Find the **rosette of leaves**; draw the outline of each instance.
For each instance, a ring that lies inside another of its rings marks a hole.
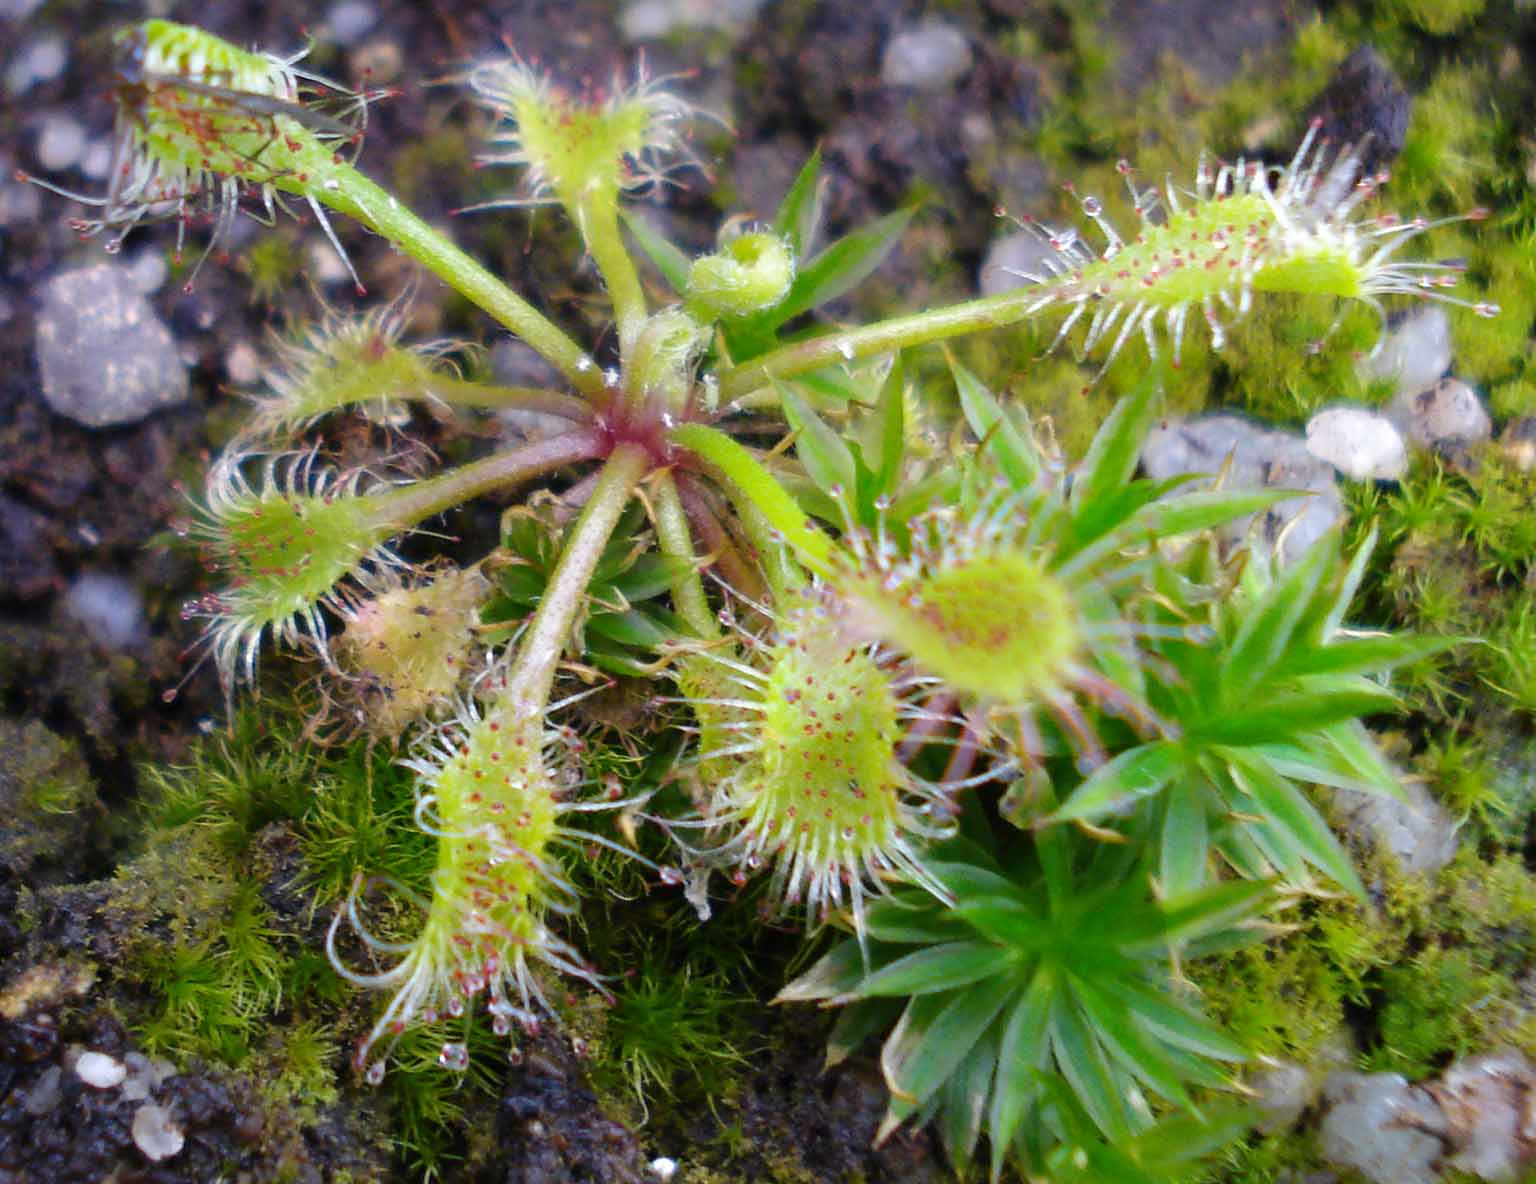
[[[1179,721],[1180,732],[1127,748],[1077,786],[1054,813],[1054,820],[1110,821],[1149,838],[1158,852],[1158,877],[1164,891],[1173,895],[1197,889],[1213,877],[1215,852],[1243,877],[1277,877],[1297,888],[1311,887],[1315,870],[1358,896],[1364,890],[1348,856],[1304,788],[1313,784],[1401,796],[1400,784],[1360,722],[1360,717],[1396,711],[1400,702],[1380,677],[1394,667],[1438,652],[1455,641],[1350,630],[1342,624],[1367,562],[1374,535],[1345,564],[1337,533],[1330,533],[1286,570],[1267,555],[1244,551],[1238,558],[1239,572],[1223,577],[1214,544],[1207,540],[1189,549],[1182,563],[1161,565],[1151,573],[1159,595],[1148,602],[1161,623],[1186,627],[1152,631],[1151,649],[1167,671],[1148,685],[1151,704],[1163,717]]]
[[[902,890],[873,904],[866,915],[867,950],[847,939],[782,991],[778,1000],[846,1005],[829,1041],[829,1061],[836,1062],[876,1033],[886,1033],[880,1060],[892,1096],[880,1137],[907,1121],[935,1119],[954,1160],[964,1168],[983,1133],[990,1139],[993,1179],[1016,1150],[1032,1169],[1062,1140],[1084,1141],[1074,1119],[1083,1114],[1110,1144],[1123,1150],[1155,1128],[1152,1096],[1187,1113],[1201,1113],[1190,1087],[1218,1088],[1227,1082],[1221,1064],[1244,1060],[1245,1051],[1180,994],[1172,969],[1175,957],[1188,959],[1263,935],[1255,919],[1274,899],[1269,885],[1252,881],[1223,882],[1176,898],[1155,895],[1145,846],[1097,842],[1073,828],[1047,828],[1031,839],[1019,832],[998,848],[971,817],[967,836],[935,847],[927,867],[954,898],[950,907],[927,893]]]
[[[679,617],[667,605],[666,596],[687,562],[658,552],[646,524],[644,508],[637,500],[628,507],[602,553],[588,589],[588,602],[571,646],[582,662],[608,674],[641,677],[655,674],[656,651],[666,643],[680,639],[687,632]],[[492,640],[515,631],[517,624],[533,613],[547,587],[560,556],[564,532],[553,515],[554,503],[522,508],[504,516],[498,588],[483,613]]]

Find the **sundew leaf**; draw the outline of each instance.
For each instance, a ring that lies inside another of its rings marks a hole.
[[[1257,754],[1240,750],[1223,750],[1221,754],[1229,760],[1233,778],[1251,796],[1269,823],[1297,853],[1355,896],[1364,898],[1364,887],[1353,865],[1321,815],[1294,784],[1279,774]]]
[[[787,239],[796,260],[801,259],[811,247],[816,227],[819,221],[822,192],[821,177],[821,150],[819,145],[807,159],[787,192],[773,218],[774,228]]]
[[[954,1166],[962,1174],[968,1170],[987,1110],[998,1057],[998,1033],[996,1024],[989,1024],[957,1071],[943,1085],[943,1102],[940,1112],[940,1130]]]
[[[1225,705],[1234,706],[1251,702],[1253,693],[1273,670],[1283,662],[1310,598],[1325,579],[1338,553],[1337,534],[1330,534],[1316,544],[1277,581],[1269,586],[1258,603],[1247,608],[1237,633],[1227,648],[1222,669],[1222,700]]]
[[[772,313],[780,324],[845,294],[871,274],[897,245],[903,232],[915,213],[915,208],[907,208],[884,216],[852,232],[830,245],[800,266],[788,294]]]
[[[867,973],[864,955],[856,942],[848,941],[838,945],[820,959],[808,970],[785,986],[775,998],[774,1003],[817,1001],[852,997]],[[870,958],[874,958],[874,951],[870,950]]]
[[[991,392],[965,367],[948,354],[947,359],[954,379],[961,408],[971,430],[989,451],[1014,491],[1021,492],[1033,486],[1040,478],[1042,463],[1034,444],[1015,426]]]
[[[969,990],[915,998],[897,1027],[903,1038],[893,1034],[881,1062],[893,1096],[887,1121],[902,1121],[924,1104],[973,1050],[1015,989],[1012,983],[995,978]],[[925,1006],[935,1001],[939,1006]]]
[[[832,1068],[857,1051],[872,1037],[888,1030],[902,1010],[903,1004],[899,998],[874,998],[855,1001],[842,1010],[829,1036],[824,1068]]]
[[[645,218],[620,204],[619,212],[628,230],[645,255],[654,264],[675,293],[681,294],[686,291],[691,262],[686,254],[653,228]]]
[[[859,994],[866,996],[921,995],[964,987],[1007,972],[1018,964],[1019,954],[1013,950],[993,942],[973,941],[949,942],[932,946],[897,959],[870,974],[858,987]]]
[[[1054,1004],[1057,979],[1049,970],[1036,971],[1021,999],[1013,1006],[1001,1033],[993,1093],[988,1122],[991,1144],[991,1179],[998,1180],[1008,1152],[1026,1114],[1030,1110],[1039,1091],[1038,1069],[1042,1068],[1049,1051],[1049,1017]]]
[[[1170,1102],[1189,1108],[1194,1107],[1180,1078],[1168,1060],[1132,1022],[1125,1008],[1099,990],[1092,981],[1068,973],[1069,989],[1097,1038],[1121,1065]]]
[[[1083,1018],[1075,1001],[1063,991],[1054,997],[1049,1026],[1053,1058],[1058,1069],[1070,1084],[1074,1093],[1099,1129],[1114,1140],[1128,1138],[1132,1132],[1131,1123],[1122,1101],[1123,1093],[1102,1047]]]
[[[1095,770],[1050,817],[1051,821],[1088,820],[1102,817],[1159,792],[1184,769],[1187,757],[1183,749],[1173,742],[1156,741],[1123,752]]]
[[[847,497],[855,495],[858,487],[857,474],[854,457],[840,433],[834,430],[790,386],[774,383],[775,387],[784,408],[786,418],[796,433],[796,453],[807,473],[821,490],[830,495],[834,489],[841,489]]]
[[[1096,508],[1130,483],[1140,458],[1141,448],[1156,412],[1157,400],[1162,388],[1161,376],[1154,366],[1130,395],[1120,401],[1095,436],[1073,483],[1069,501],[1077,517],[1086,528],[1098,514]],[[1086,529],[1079,537],[1096,538],[1097,531]]]
[[[1158,877],[1163,891],[1168,897],[1179,897],[1198,889],[1206,880],[1209,856],[1209,838],[1207,822],[1207,805],[1198,782],[1179,785],[1163,796],[1164,810],[1160,837]]]
[[[802,560],[821,574],[829,573],[832,553],[832,541],[816,527],[769,471],[745,448],[725,433],[700,423],[687,423],[672,429],[670,438],[722,473],[741,495],[745,497],[782,536]]]

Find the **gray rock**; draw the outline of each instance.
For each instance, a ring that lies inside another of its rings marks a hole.
[[[1423,447],[1432,448],[1443,445],[1476,443],[1490,439],[1492,432],[1492,420],[1475,391],[1465,383],[1453,377],[1445,377],[1432,386],[1416,394],[1400,392],[1385,411],[1408,439]]]
[[[87,133],[83,124],[68,115],[60,114],[51,114],[44,119],[39,130],[35,147],[38,163],[48,172],[61,172],[72,168],[82,159],[87,147]]]
[[[131,1126],[131,1132],[134,1143],[147,1158],[154,1162],[159,1162],[177,1155],[184,1147],[185,1137],[180,1125],[169,1110],[153,1103],[145,1103],[136,1109]]]
[[[1227,465],[1223,488],[1239,490],[1272,488],[1302,490],[1312,495],[1283,501],[1256,517],[1243,518],[1223,529],[1223,540],[1232,546],[1246,539],[1271,550],[1278,545],[1283,562],[1292,562],[1344,517],[1333,468],[1310,454],[1299,435],[1269,429],[1237,415],[1217,415],[1163,425],[1149,434],[1141,459],[1147,474],[1158,481],[1181,475],[1216,475]]]
[[[915,26],[896,32],[886,44],[881,63],[881,81],[885,86],[914,88],[920,90],[942,90],[962,78],[971,67],[972,52],[965,34],[949,23],[939,20],[927,20]]]
[[[25,1095],[22,1101],[22,1107],[27,1114],[37,1119],[54,1112],[62,1098],[62,1068],[56,1064],[45,1069]]]
[[[1353,479],[1373,479],[1398,480],[1408,468],[1406,446],[1401,434],[1390,419],[1360,407],[1337,407],[1327,409],[1313,416],[1306,426],[1306,446],[1309,452]]]
[[[1522,472],[1528,473],[1536,469],[1536,416],[1524,416],[1509,422],[1500,437],[1500,448],[1511,463]]]
[[[378,19],[377,9],[365,0],[341,0],[328,10],[326,22],[332,36],[342,47],[352,47],[362,40],[374,27]]]
[[[1046,279],[1052,274],[1048,267],[1059,255],[1038,234],[1021,230],[993,241],[978,272],[978,286],[983,296],[995,295]]]
[[[631,0],[624,7],[621,17],[621,25],[626,39],[633,42],[659,39],[675,33],[695,30],[739,32],[748,27],[764,0]]]
[[[1392,855],[1407,873],[1427,873],[1435,871],[1449,863],[1456,853],[1458,824],[1418,780],[1402,783],[1403,800],[1376,793],[1344,789],[1335,790],[1335,814],[1343,828],[1358,839],[1383,849]]]
[[[1444,1165],[1488,1180],[1513,1180],[1528,1161],[1527,1101],[1536,1085],[1536,1069],[1520,1052],[1511,1050],[1472,1058],[1452,1064],[1430,1089],[1444,1114],[1456,1152]]]
[[[1435,1184],[1439,1176],[1434,1166],[1442,1153],[1443,1116],[1427,1091],[1409,1085],[1401,1075],[1342,1072],[1330,1076],[1324,1090],[1329,1109],[1321,1124],[1320,1143],[1323,1156],[1336,1165],[1355,1169],[1372,1184]]]
[[[1276,1061],[1257,1073],[1246,1083],[1257,1093],[1256,1106],[1263,1116],[1257,1127],[1262,1133],[1274,1133],[1291,1127],[1320,1092],[1319,1084],[1314,1075],[1303,1066],[1290,1062]]]
[[[1361,364],[1361,376],[1368,381],[1392,380],[1398,393],[1415,394],[1433,385],[1449,370],[1452,361],[1449,319],[1443,307],[1437,304],[1424,304],[1393,323],[1389,331],[1376,348]]]
[[[126,580],[110,574],[87,572],[77,577],[68,590],[64,602],[67,611],[83,628],[93,641],[107,650],[118,651],[139,647],[147,639],[141,599],[136,588]]]
[[[19,96],[40,83],[51,81],[62,73],[68,60],[68,51],[63,39],[52,35],[39,38],[25,45],[12,57],[5,70],[4,83],[6,91],[13,96]]]
[[[46,284],[36,326],[36,345],[44,399],[55,413],[92,428],[132,424],[160,409],[185,402],[189,392],[187,368],[179,356],[170,333],[141,294],[130,269],[114,264],[100,264],[59,274]]]
[[[1412,109],[1412,97],[1381,54],[1371,46],[1361,46],[1349,55],[1330,82],[1311,104],[1304,117],[1321,119],[1320,135],[1335,145],[1356,145],[1362,153],[1361,172],[1371,174],[1390,164],[1402,149]]]

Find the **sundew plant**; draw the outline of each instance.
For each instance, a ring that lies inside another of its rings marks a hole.
[[[285,343],[244,427],[210,467],[188,531],[221,585],[189,608],[228,695],[251,681],[267,644],[310,657],[342,719],[398,752],[416,779],[411,826],[436,848],[430,876],[408,885],[392,867],[361,867],[330,925],[324,949],[337,973],[379,1002],[355,1036],[355,1073],[378,1084],[417,1030],[479,1015],[507,1043],[560,1019],[571,990],[601,992],[628,967],[590,964],[578,944],[583,865],[618,858],[707,917],[734,888],[761,877],[765,912],[824,941],[825,951],[778,998],[839,1008],[833,1058],[876,1040],[891,1102],[882,1134],[933,1121],[956,1163],[1075,1179],[1171,1180],[1245,1123],[1235,1095],[1247,1051],[1203,1012],[1183,969],[1202,956],[1264,938],[1277,911],[1300,896],[1363,893],[1314,787],[1401,791],[1359,720],[1397,706],[1382,675],[1445,644],[1350,627],[1350,605],[1369,555],[1330,534],[1288,567],[1262,549],[1219,544],[1216,529],[1288,495],[1225,490],[1219,480],[1138,478],[1138,456],[1189,333],[1223,346],[1224,328],[1276,292],[1384,305],[1402,296],[1462,304],[1454,267],[1413,259],[1405,248],[1430,224],[1385,215],[1352,147],[1325,143],[1312,125],[1288,162],[1203,160],[1155,190],[1121,167],[1139,224],[1116,229],[1096,196],[1081,197],[1082,228],[1037,226],[1045,261],[1019,290],[865,325],[832,327],[815,315],[875,270],[909,222],[900,211],[831,243],[821,241],[819,159],[810,158],[770,219],[727,221],[714,252],[692,259],[626,204],[691,167],[688,103],[657,81],[570,92],[515,58],[476,66],[467,83],[496,120],[485,163],[508,166],[519,189],[500,206],[556,206],[574,227],[611,304],[612,333],[585,345],[365,176],[354,163],[372,94],[355,94],[301,71],[294,59],[243,51],[200,30],[154,20],[121,35],[127,62],[111,178],[81,231],[119,237],[144,219],[211,220],[216,241],[243,206],[354,218],[494,318],[559,374],[548,389],[468,380],[442,343],[412,344],[399,306],[324,320]],[[1065,458],[1026,417],[952,360],[953,421],[918,441],[907,350],[1040,319],[1104,365],[1129,348],[1147,352],[1148,378],[1109,413],[1082,458]],[[431,475],[330,455],[318,429],[345,412],[393,424],[411,401],[537,421],[524,442]],[[472,564],[429,558],[434,517],[488,495],[507,503],[498,546]],[[619,686],[639,695],[647,721],[616,739],[589,726],[588,701]],[[468,1035],[436,1048],[445,1075],[471,1066]]]

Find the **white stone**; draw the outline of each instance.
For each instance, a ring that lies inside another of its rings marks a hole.
[[[62,172],[75,166],[85,154],[87,143],[87,134],[84,125],[68,115],[54,114],[46,117],[40,128],[35,147],[38,163],[48,172]]]
[[[1406,447],[1402,436],[1392,422],[1382,415],[1357,407],[1337,407],[1318,412],[1306,426],[1307,450],[1353,479],[1398,480],[1407,469]]]
[[[1331,1075],[1325,1086],[1325,1096],[1330,1105],[1320,1128],[1320,1146],[1324,1157],[1335,1165],[1354,1169],[1372,1184],[1434,1184],[1439,1178],[1436,1166],[1444,1147],[1437,1131],[1443,1127],[1443,1117],[1426,1091],[1409,1085],[1401,1075],[1344,1072]]]
[[[1393,380],[1398,393],[1415,394],[1433,385],[1450,367],[1452,359],[1449,317],[1441,304],[1425,304],[1407,315],[1393,327],[1360,366],[1361,376],[1367,380]]]
[[[1222,528],[1220,537],[1229,546],[1245,543],[1279,553],[1282,562],[1293,562],[1345,516],[1333,468],[1310,454],[1299,435],[1271,429],[1237,415],[1216,415],[1163,424],[1150,432],[1141,456],[1143,468],[1155,481],[1193,474],[1213,478],[1222,473],[1223,488],[1230,490],[1280,489],[1302,491],[1311,495],[1286,500],[1257,515],[1247,516]],[[1212,480],[1192,482],[1179,492],[1211,487]]]
[[[378,13],[373,5],[362,0],[342,0],[330,8],[327,15],[327,24],[335,41],[346,48],[359,42],[377,23]]]
[[[1455,1063],[1445,1071],[1438,1083],[1429,1087],[1446,1116],[1452,1139],[1459,1149],[1456,1155],[1448,1160],[1446,1166],[1489,1180],[1513,1180],[1523,1165],[1526,1132],[1521,1129],[1527,1099],[1536,1084],[1536,1070],[1522,1054],[1514,1050],[1479,1056]]]
[[[1057,253],[1036,234],[1021,230],[993,241],[979,270],[978,285],[982,296],[995,295],[1044,280],[1052,275],[1048,265],[1055,260]]]
[[[83,154],[79,166],[82,173],[92,180],[101,181],[107,178],[112,167],[113,147],[110,139],[100,138],[90,142]]]
[[[145,1103],[135,1111],[131,1129],[134,1143],[150,1161],[159,1162],[175,1156],[181,1151],[185,1143],[184,1133],[167,1109],[154,1103]]]
[[[124,578],[106,573],[86,572],[77,577],[66,593],[65,606],[69,614],[81,625],[92,640],[105,649],[116,652],[137,647],[147,639],[141,599],[136,588]]]
[[[929,20],[894,34],[886,45],[881,64],[881,81],[885,86],[914,88],[921,90],[942,90],[962,78],[971,67],[972,53],[968,40],[960,30],[942,20]]]
[[[739,32],[748,26],[764,0],[632,0],[624,6],[619,20],[626,40],[637,42],[660,39],[677,32],[710,31]]]
[[[1377,793],[1345,789],[1336,789],[1334,800],[1335,812],[1343,826],[1355,836],[1383,849],[1395,858],[1406,872],[1431,873],[1447,865],[1454,857],[1458,846],[1457,823],[1420,782],[1409,779],[1401,784],[1404,800]]]
[[[665,1182],[671,1181],[677,1172],[678,1166],[677,1162],[669,1157],[662,1156],[652,1160],[649,1166],[652,1173],[665,1184]]]
[[[1258,1071],[1248,1083],[1257,1094],[1257,1107],[1263,1116],[1257,1128],[1264,1133],[1273,1133],[1291,1127],[1320,1092],[1320,1082],[1303,1066],[1290,1062],[1277,1061]]]
[[[81,1053],[75,1063],[74,1069],[77,1076],[86,1084],[98,1089],[114,1088],[122,1083],[126,1075],[126,1069],[123,1062],[107,1054],[95,1051],[86,1051]]]
[[[1482,442],[1492,437],[1492,421],[1478,395],[1469,385],[1454,377],[1447,377],[1417,393],[1400,392],[1385,411],[1410,441],[1429,449],[1444,444]]]
[[[28,44],[15,55],[7,67],[5,75],[5,89],[14,96],[22,94],[38,83],[50,81],[61,74],[68,60],[67,47],[61,37],[47,36]]]

